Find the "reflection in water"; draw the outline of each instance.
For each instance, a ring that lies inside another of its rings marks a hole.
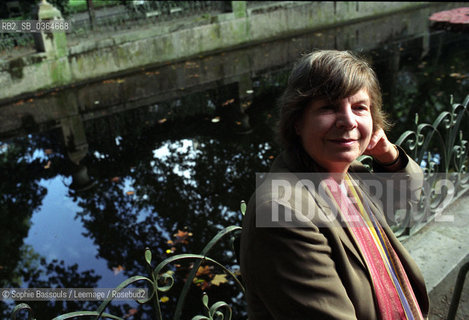
[[[0,143],[1,213],[0,247],[1,253],[0,270],[2,287],[30,286],[35,287],[115,287],[126,277],[138,274],[145,275],[144,248],[151,247],[155,262],[179,253],[199,251],[224,226],[240,223],[239,203],[248,199],[255,187],[255,173],[267,171],[279,149],[273,139],[276,120],[275,102],[285,84],[290,66],[300,50],[316,47],[329,47],[344,40],[336,30],[296,38],[268,44],[174,65],[179,74],[164,81],[155,79],[173,67],[166,66],[127,77],[122,81],[101,83],[45,95],[30,103],[43,113],[45,105],[61,110],[61,117],[41,122],[39,116],[32,117],[34,125],[16,128],[14,118],[3,121],[1,131],[6,138]],[[447,105],[451,93],[457,102],[467,94],[469,67],[467,63],[468,35],[438,32],[434,34],[422,33],[403,40],[401,32],[394,32],[384,42],[376,44],[367,52],[376,68],[384,90],[385,108],[399,124],[391,134],[393,140],[413,122],[413,114],[417,111],[430,122],[441,111],[439,105]],[[205,265],[198,275],[199,282],[191,289],[186,314],[188,318],[200,312],[201,291],[206,291],[213,301],[238,302],[234,318],[243,318],[241,295],[234,286],[216,285],[211,281],[220,271]],[[91,302],[83,305],[48,302],[33,305],[37,318],[50,318],[66,311],[93,307]],[[182,264],[171,269],[180,277],[163,305],[165,315],[171,314],[176,293],[181,288],[189,266]],[[151,307],[129,304],[113,306],[115,313],[147,318],[151,316]],[[222,243],[214,257],[236,270],[237,264],[231,254],[229,243]],[[353,38],[365,49],[370,41],[362,33],[370,25],[366,23],[359,28],[362,40]],[[27,102],[16,106],[17,118],[24,119]],[[185,89],[165,89],[172,81],[178,85],[185,84]],[[216,76],[203,78],[202,71]],[[6,305],[1,303],[2,313],[7,314]],[[274,61],[268,68],[266,60]]]

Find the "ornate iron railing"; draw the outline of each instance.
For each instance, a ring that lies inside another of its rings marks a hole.
[[[416,233],[428,223],[437,219],[448,222],[447,217],[440,216],[444,209],[465,192],[469,189],[468,166],[468,140],[464,136],[464,124],[469,125],[469,94],[462,103],[454,103],[450,98],[451,110],[440,113],[432,124],[426,123],[419,123],[419,115],[415,114],[415,129],[406,131],[397,139],[396,144],[402,147],[422,168],[424,172],[424,184],[418,204],[398,211],[395,215],[395,224],[391,226],[396,235],[402,239],[410,236]],[[368,156],[362,156],[358,159],[371,170],[372,164],[372,158]]]
[[[150,277],[137,275],[129,278],[121,283],[115,290],[116,294],[126,288],[137,283],[146,283],[149,287],[150,293],[146,299],[137,300],[138,303],[143,304],[153,302],[157,320],[163,320],[161,305],[160,293],[164,293],[170,290],[175,282],[172,272],[164,272],[169,265],[187,260],[191,260],[195,261],[180,293],[174,314],[173,319],[180,319],[185,301],[190,288],[196,276],[197,271],[203,262],[207,262],[220,268],[233,279],[235,284],[239,287],[240,291],[244,294],[245,290],[237,275],[222,264],[208,256],[213,247],[223,238],[230,237],[233,251],[236,251],[234,244],[241,231],[241,227],[237,226],[229,226],[220,231],[204,248],[200,254],[179,254],[168,258],[159,263],[153,270],[152,265],[152,254],[148,247],[145,251],[145,260],[148,266],[152,270]],[[218,301],[209,306],[209,297],[204,293],[202,299],[202,303],[206,311],[206,315],[197,315],[192,318],[194,320],[200,320],[231,319],[232,315],[232,310],[229,304],[222,301]],[[104,312],[113,299],[109,298],[102,302],[96,311],[77,311],[64,314],[53,319],[58,320],[73,319],[83,317],[107,318],[122,320],[126,318]],[[21,303],[14,308],[11,318],[15,320],[20,312],[26,312],[29,320],[34,320],[32,307],[25,303]],[[243,214],[247,208],[243,200],[241,204],[241,210]]]
[[[467,175],[468,163],[468,140],[464,136],[463,128],[469,124],[469,94],[462,104],[450,102],[452,110],[442,112],[432,124],[424,123],[419,123],[418,113],[415,117],[415,129],[404,132],[396,142],[396,144],[402,146],[416,162],[420,164],[424,171],[425,179],[421,197],[418,205],[412,208],[408,208],[394,229],[398,236],[408,236],[416,233],[427,223],[441,218],[440,215],[447,206],[468,190],[469,180]]]

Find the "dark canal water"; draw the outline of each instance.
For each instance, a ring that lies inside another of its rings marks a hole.
[[[460,103],[469,91],[469,34],[428,30],[426,11],[399,15],[356,25],[316,32],[274,42],[142,70],[136,73],[56,91],[44,92],[0,106],[0,276],[1,287],[113,288],[132,275],[148,275],[144,260],[144,247],[152,248],[154,261],[158,262],[175,254],[189,252],[198,253],[220,229],[241,222],[240,200],[248,200],[255,187],[255,173],[267,171],[279,148],[273,138],[276,119],[275,103],[283,88],[293,61],[303,52],[316,48],[356,49],[369,57],[376,69],[383,88],[385,107],[397,124],[389,134],[393,140],[413,124],[415,112],[421,120],[432,121],[441,111],[449,108],[450,94]],[[200,311],[192,304],[197,304],[203,291],[208,293],[211,303],[218,300],[235,303],[234,319],[243,318],[242,294],[235,286],[211,281],[222,271],[208,267],[200,271],[198,286],[193,286],[184,318],[190,318]],[[50,302],[30,302],[38,319],[48,319],[65,312],[94,308],[94,302]],[[151,306],[141,307],[131,303],[117,303],[109,310],[133,318],[151,317]],[[219,244],[214,256],[235,271],[239,268],[226,242]],[[169,292],[161,305],[167,318],[173,313],[175,292]],[[178,276],[174,291],[181,289],[188,265],[172,266]],[[11,300],[0,303],[4,317],[11,311]]]

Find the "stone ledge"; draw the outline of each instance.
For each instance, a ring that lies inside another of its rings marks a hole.
[[[441,290],[443,284],[447,281],[450,274],[458,271],[463,261],[467,260],[469,256],[469,244],[467,230],[469,230],[469,193],[468,190],[444,210],[444,217],[453,217],[453,222],[442,222],[434,221],[426,226],[415,235],[403,241],[404,246],[406,247],[420,268],[422,272],[430,295],[435,295],[437,290]]]

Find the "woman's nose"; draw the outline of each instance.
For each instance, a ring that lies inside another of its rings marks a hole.
[[[337,127],[347,129],[349,130],[355,128],[357,125],[357,123],[355,115],[352,110],[351,107],[346,107],[344,108],[340,108],[337,113],[336,124]]]

